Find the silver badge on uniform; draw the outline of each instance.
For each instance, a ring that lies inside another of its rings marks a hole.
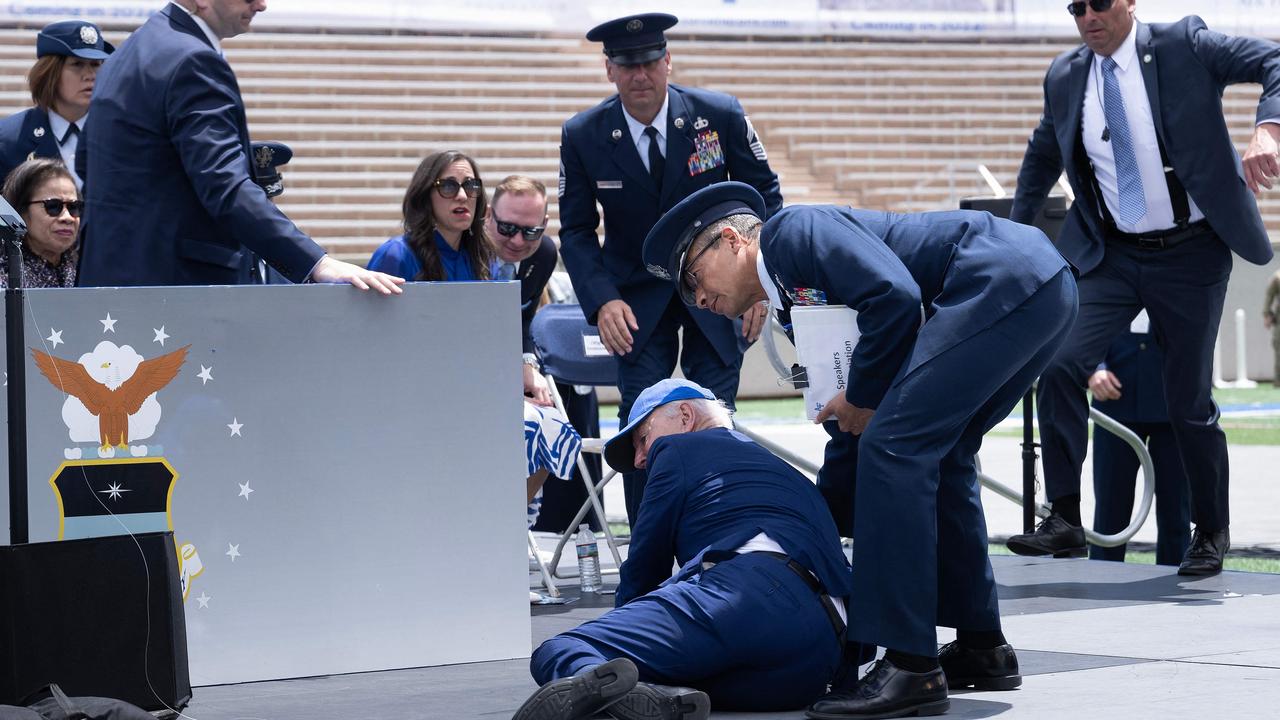
[[[654,264],[646,264],[646,269],[653,275],[661,279],[669,281],[672,279],[670,273],[662,266]]]
[[[683,117],[674,119],[674,125],[677,129],[681,129],[684,127],[685,121]]]
[[[707,127],[710,123],[704,118],[700,116],[695,120],[694,126],[694,130],[701,130]]]
[[[100,39],[95,28],[88,25],[80,27],[79,34],[80,40],[87,45],[96,45]]]
[[[36,127],[33,131],[34,137],[38,138],[42,138],[45,134],[45,129],[42,127]]]
[[[1146,63],[1150,63],[1153,59],[1151,54],[1148,53],[1143,56],[1143,62]]]
[[[622,131],[619,129],[614,129],[611,134],[612,139],[616,141],[622,137]]]

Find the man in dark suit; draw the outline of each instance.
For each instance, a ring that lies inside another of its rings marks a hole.
[[[619,93],[566,121],[562,131],[559,193],[562,255],[587,319],[598,326],[605,349],[619,357],[620,419],[625,418],[639,391],[672,375],[678,359],[685,376],[706,386],[732,407],[738,386],[744,343],[757,337],[766,314],[762,307],[748,309],[739,338],[731,320],[700,310],[687,310],[674,296],[669,285],[648,275],[640,258],[642,240],[661,214],[693,191],[730,177],[752,185],[766,198],[770,214],[783,206],[777,176],[769,167],[765,150],[736,98],[724,94],[668,84],[672,61],[663,32],[678,21],[666,14],[646,14],[617,19],[592,28],[586,38],[603,43],[607,76]],[[634,527],[645,478],[641,472],[624,476],[627,515]],[[595,234],[600,221],[596,205],[604,208],[604,247]]]
[[[78,280],[85,286],[242,284],[258,280],[255,254],[290,281],[343,282],[388,294],[399,293],[402,280],[334,259],[295,226],[253,181],[245,110],[235,76],[221,52],[221,41],[247,31],[254,16],[266,8],[266,0],[183,0],[169,4],[144,23],[101,68],[90,108],[95,121],[87,125],[86,234]]]
[[[1007,415],[1065,339],[1076,312],[1076,286],[1067,265],[1041,231],[971,210],[903,215],[833,206],[790,206],[762,223],[764,200],[748,185],[730,181],[700,190],[676,206],[649,232],[643,258],[654,273],[674,280],[684,301],[729,316],[765,299],[797,320],[798,305],[845,305],[858,313],[846,337],[854,343],[843,390],[826,402],[815,421],[835,420],[841,432],[859,435],[853,496],[854,573],[849,611],[849,640],[886,647],[885,659],[854,684],[836,683],[831,694],[810,706],[809,717],[824,720],[938,714],[949,708],[948,686],[1009,690],[1022,684],[1015,654],[1002,633],[974,462],[984,434]],[[956,627],[957,640],[938,651],[936,625]],[[823,371],[810,360],[810,374]]]
[[[1256,265],[1270,261],[1273,251],[1253,196],[1280,174],[1280,46],[1267,41],[1212,33],[1197,16],[1171,24],[1145,24],[1134,21],[1134,0],[1090,0],[1069,5],[1084,44],[1055,58],[1046,75],[1044,112],[1025,153],[1011,218],[1030,223],[1064,168],[1076,198],[1058,239],[1058,247],[1080,276],[1081,311],[1071,336],[1039,382],[1038,395],[1046,490],[1054,512],[1032,533],[1011,537],[1008,547],[1023,555],[1061,554],[1081,550],[1080,473],[1087,442],[1086,382],[1111,342],[1143,307],[1147,309],[1156,338],[1171,351],[1164,364],[1165,394],[1182,462],[1190,481],[1196,530],[1178,574],[1203,575],[1220,572],[1229,541],[1227,445],[1212,397],[1212,357],[1234,252]],[[1232,144],[1220,106],[1224,86],[1244,81],[1263,84],[1255,131],[1242,163]]]
[[[1179,565],[1191,540],[1189,489],[1164,401],[1162,375],[1164,355],[1147,326],[1147,316],[1141,313],[1129,331],[1122,333],[1109,349],[1105,361],[1088,379],[1094,406],[1135,433],[1146,445],[1151,456],[1154,473],[1157,529],[1156,563],[1162,565]],[[1095,502],[1093,530],[1101,534],[1113,534],[1124,530],[1131,521],[1135,483],[1140,464],[1134,449],[1114,434],[1095,424],[1093,432],[1093,479]],[[1090,545],[1090,559],[1124,561],[1127,546],[1106,547]]]
[[[624,720],[699,720],[707,717],[710,703],[720,710],[774,711],[798,708],[821,694],[838,664],[850,570],[834,526],[813,483],[779,459],[733,429],[729,410],[706,389],[685,380],[667,379],[639,394],[625,427],[605,445],[605,458],[617,471],[648,468],[649,477],[627,559],[623,565],[613,611],[543,643],[531,656],[531,673],[542,686],[515,718],[587,718],[606,704],[610,713]],[[611,681],[633,662],[636,670],[627,689]],[[572,700],[573,713],[554,714],[549,708],[562,707]],[[673,557],[682,567],[672,575]]]

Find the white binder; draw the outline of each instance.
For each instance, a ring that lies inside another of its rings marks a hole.
[[[807,383],[803,390],[807,418],[812,421],[835,394],[845,392],[848,383],[851,354],[860,337],[856,311],[844,305],[818,306],[793,306],[790,312],[798,364]]]

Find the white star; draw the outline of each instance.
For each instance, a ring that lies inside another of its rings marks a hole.
[[[109,485],[107,490],[99,490],[98,493],[103,494],[108,494],[108,498],[112,500],[119,500],[122,493],[132,491],[129,489],[124,489],[120,483],[113,483]]]
[[[237,557],[241,556],[238,544],[229,544],[229,549],[225,554],[231,558],[233,563]]]
[[[51,328],[51,334],[46,340],[51,343],[52,347],[56,348],[58,344],[65,344],[62,338],[62,331]]]
[[[106,318],[100,321],[103,325],[103,332],[115,332],[114,326],[117,321],[118,320],[111,318],[109,311]]]
[[[202,380],[202,385],[206,385],[208,381],[212,380],[211,372],[212,368],[201,365],[201,372],[196,376]]]
[[[249,482],[239,484],[241,489],[240,490],[239,497],[243,497],[248,501],[249,496],[254,490],[249,487]]]
[[[157,329],[152,328],[155,335],[153,342],[159,342],[164,348],[164,341],[170,336],[165,333],[164,325],[161,328]]]
[[[226,425],[230,430],[230,436],[242,436],[240,431],[244,424],[238,423],[237,418],[233,417],[233,423]]]
[[[207,609],[209,601],[212,598],[202,591],[202,594],[196,598],[198,605],[198,609]]]

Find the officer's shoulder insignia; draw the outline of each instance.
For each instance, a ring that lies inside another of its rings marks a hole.
[[[694,130],[701,130],[707,127],[710,123],[703,117],[699,116],[696,120],[694,124]]]
[[[672,279],[670,273],[662,266],[650,263],[651,264],[646,264],[647,271],[653,275],[661,279],[670,281]]]
[[[795,305],[804,306],[815,306],[827,304],[827,298],[825,292],[814,288],[796,288],[787,294],[791,297]]]
[[[33,133],[34,137],[38,138],[42,138],[45,134],[45,130],[43,126],[38,126],[33,129]]]
[[[88,25],[80,27],[79,34],[80,40],[87,45],[96,45],[100,39],[95,28]]]
[[[684,118],[681,117],[674,120],[674,126],[678,129],[683,129],[685,122]]]
[[[620,140],[622,136],[622,131],[619,129],[614,129],[611,134],[612,139],[615,141]]]

